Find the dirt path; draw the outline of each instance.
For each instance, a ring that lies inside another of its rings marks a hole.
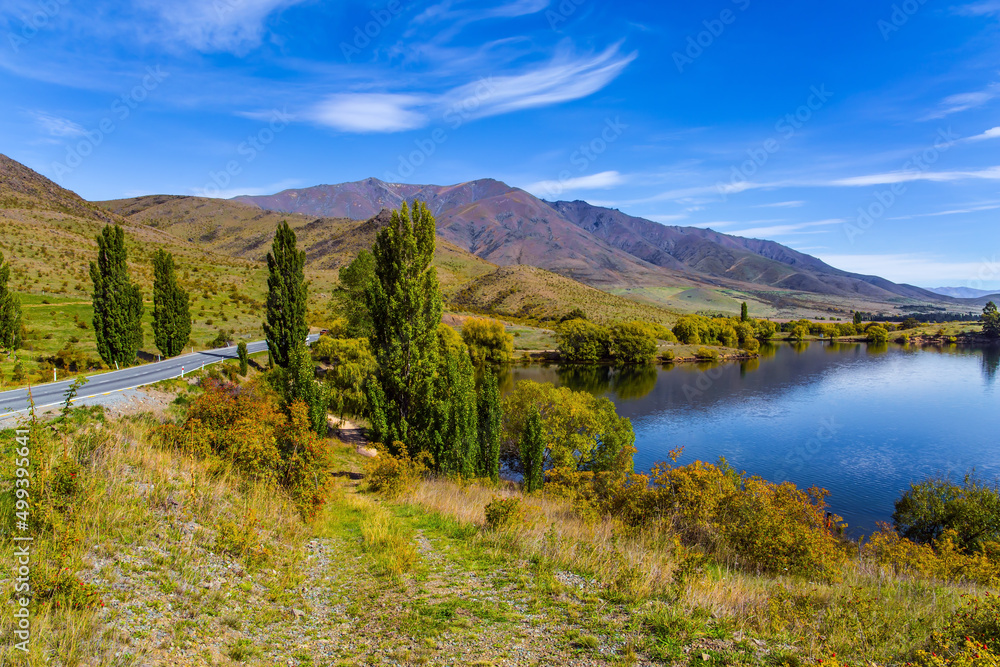
[[[342,419],[334,416],[328,416],[328,423],[331,430],[331,434],[339,439],[346,444],[353,446],[360,455],[372,458],[376,455],[375,449],[371,447],[363,428],[346,419]]]

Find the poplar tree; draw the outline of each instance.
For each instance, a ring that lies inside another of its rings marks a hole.
[[[169,252],[159,249],[153,257],[154,279],[153,299],[154,303],[153,321],[152,325],[155,343],[164,357],[172,357],[181,353],[189,341],[192,326],[189,307],[190,302],[188,294],[177,282],[173,257]]]
[[[519,443],[520,455],[524,468],[524,475],[525,491],[532,492],[541,489],[544,481],[543,469],[545,449],[545,444],[541,417],[537,407],[532,406],[526,419]]]
[[[240,341],[237,348],[239,363],[239,367],[240,375],[244,377],[248,374],[249,366],[249,361],[247,345],[245,341]]]
[[[441,360],[434,395],[433,456],[438,468],[445,474],[472,478],[479,468],[479,448],[477,428],[478,421],[474,366],[467,347],[459,341],[453,346],[442,340]]]
[[[491,479],[494,483],[499,482],[499,462],[502,422],[502,414],[497,376],[491,367],[487,366],[485,370],[478,396],[478,417],[479,445],[480,449],[477,474],[481,477]]]
[[[143,342],[142,318],[144,310],[141,289],[131,281],[128,273],[124,231],[120,225],[106,225],[96,238],[98,245],[98,261],[90,263],[90,273],[94,288],[93,299],[94,318],[93,323],[99,355],[107,365],[132,365]]]
[[[19,298],[10,290],[8,285],[11,273],[11,267],[9,263],[5,263],[2,253],[0,253],[0,348],[13,351],[19,348],[21,344],[21,307]]]
[[[741,322],[749,322],[749,317],[748,306],[746,302],[743,302],[741,308]]]
[[[372,430],[376,440],[391,445],[396,442],[404,443],[410,456],[435,449],[434,426],[435,375],[439,362],[438,328],[443,307],[436,271],[431,265],[435,247],[435,220],[423,203],[415,202],[412,211],[404,201],[401,210],[392,213],[389,225],[380,231],[373,247],[374,277],[365,284],[365,301],[374,326],[369,337],[370,346],[377,364],[377,370],[367,389]]]
[[[308,331],[306,324],[307,289],[304,276],[305,253],[296,249],[296,235],[285,220],[278,227],[273,241],[272,250],[267,256],[268,275],[268,290],[264,331],[273,363],[282,368],[288,368],[292,350],[305,341]]]

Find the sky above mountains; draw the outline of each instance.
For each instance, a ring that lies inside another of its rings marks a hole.
[[[447,184],[494,177],[548,199],[582,199],[668,224],[708,227],[728,233],[776,240],[842,268],[925,286],[944,284],[986,289],[1000,288],[1000,0],[959,2],[846,0],[827,4],[730,0],[694,3],[602,2],[579,0],[323,2],[291,0],[198,0],[72,3],[67,0],[7,0],[0,8],[0,150],[91,200],[158,193],[234,196],[375,177],[394,182]]]

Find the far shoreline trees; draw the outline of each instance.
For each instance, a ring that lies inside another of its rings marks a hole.
[[[94,318],[93,322],[98,352],[106,365],[132,365],[143,342],[142,320],[144,309],[141,289],[131,281],[128,271],[124,229],[118,225],[106,225],[96,239],[99,247],[97,262],[90,262],[90,273],[94,288],[93,296]]]

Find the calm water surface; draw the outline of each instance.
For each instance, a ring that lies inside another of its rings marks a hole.
[[[742,363],[704,364],[622,371],[604,367],[514,367],[506,379],[506,387],[522,379],[551,382],[609,397],[622,415],[631,419],[637,435],[636,470],[645,471],[679,445],[685,448],[679,464],[700,460],[713,462],[724,456],[734,467],[776,482],[788,480],[803,488],[815,485],[829,489],[831,509],[845,518],[854,536],[874,529],[877,521],[889,521],[894,502],[910,483],[939,473],[959,477],[973,468],[985,479],[1000,477],[1000,389],[997,385],[1000,350],[870,348],[863,344],[816,343],[801,345],[780,344],[764,348],[762,359]]]

